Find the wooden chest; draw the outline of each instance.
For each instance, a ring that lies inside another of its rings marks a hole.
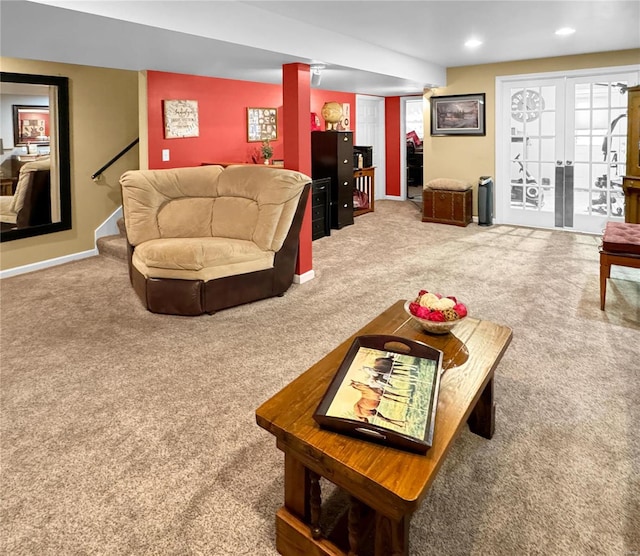
[[[423,191],[423,211],[422,222],[433,222],[463,226],[467,226],[472,220],[472,189],[462,191],[435,189],[424,188]]]

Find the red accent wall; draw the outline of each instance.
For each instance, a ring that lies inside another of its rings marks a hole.
[[[203,162],[251,162],[252,155],[259,152],[260,142],[247,142],[247,123],[246,108],[251,107],[278,107],[278,139],[272,142],[275,159],[284,159],[282,110],[283,94],[281,85],[154,71],[148,70],[147,75],[149,168],[154,169],[190,166],[198,166]],[[197,100],[199,116],[199,137],[164,139],[163,100],[179,100]],[[347,102],[351,104],[351,127],[355,130],[355,94],[312,89],[310,93],[311,110],[319,115],[324,130],[324,122],[320,115],[322,105],[327,101]],[[170,161],[162,162],[162,149],[170,149]]]
[[[385,97],[385,120],[386,142],[385,150],[386,162],[386,191],[387,195],[400,196],[401,192],[401,184],[400,180],[401,172],[400,131],[401,112],[400,97]]]

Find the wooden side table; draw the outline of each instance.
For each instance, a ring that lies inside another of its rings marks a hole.
[[[358,195],[361,194],[366,196],[367,204],[356,209],[355,202],[354,203],[354,216],[357,216],[374,211],[375,181],[375,167],[369,167],[360,169],[354,170],[354,186],[355,188],[354,195]]]

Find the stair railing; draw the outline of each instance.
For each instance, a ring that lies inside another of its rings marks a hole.
[[[109,167],[126,153],[132,148],[139,142],[139,138],[137,138],[132,142],[115,156],[103,166],[93,174],[91,175],[91,179],[94,180],[100,175]]]

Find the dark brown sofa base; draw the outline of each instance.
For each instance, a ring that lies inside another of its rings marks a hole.
[[[146,308],[150,311],[156,313],[189,316],[195,316],[267,298],[284,294],[293,282],[299,242],[299,235],[311,185],[307,184],[303,191],[291,226],[282,247],[275,255],[273,268],[255,272],[230,276],[208,281],[158,278],[147,278],[132,265],[133,248],[129,245],[129,269],[132,286]]]

